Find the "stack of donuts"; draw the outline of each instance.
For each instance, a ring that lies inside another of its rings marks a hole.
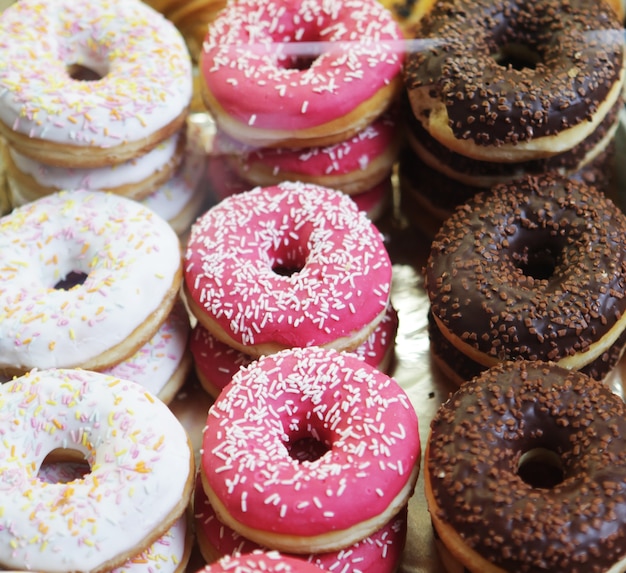
[[[598,380],[606,379],[622,356],[626,341],[626,215],[600,191],[582,181],[561,176],[526,176],[510,184],[501,184],[470,199],[447,219],[433,240],[425,271],[425,284],[430,303],[430,337],[432,353],[448,377],[459,384],[502,362],[521,359],[551,361],[565,368],[581,371]]]
[[[390,12],[375,0],[281,2],[276,0],[242,0],[228,5],[210,25],[200,59],[204,102],[216,121],[218,132],[211,180],[218,187],[217,194],[222,197],[234,189],[273,185],[282,181],[301,181],[338,188],[361,202],[375,219],[389,200],[392,168],[401,145],[393,109],[401,89],[401,69],[404,51],[404,35]],[[232,178],[241,183],[221,183]]]
[[[574,0],[565,4],[553,0],[494,2],[487,0],[440,0],[420,23],[417,33],[425,46],[407,56],[404,74],[407,91],[408,148],[400,161],[400,177],[404,211],[431,235],[455,207],[479,191],[527,174],[553,173],[584,178],[609,192],[609,177],[613,138],[619,121],[618,113],[623,104],[625,56],[622,21],[608,3],[588,0]]]
[[[0,448],[0,489],[1,495],[0,561],[3,570],[31,570],[47,573],[62,571],[136,571],[136,562],[182,572],[190,556],[193,538],[186,512],[193,492],[195,465],[186,430],[168,408],[138,384],[91,371],[74,369],[45,369],[32,371],[0,386],[0,422],[3,438]]]
[[[15,209],[0,220],[0,304],[4,310],[0,315],[0,370],[5,378],[42,368],[80,368],[100,371],[141,384],[165,402],[170,402],[193,366],[187,344],[190,328],[189,318],[180,301],[182,262],[179,238],[167,222],[138,202],[110,193],[76,190],[54,193]]]
[[[417,416],[409,399],[396,381],[350,354],[318,347],[288,349],[261,358],[239,371],[210,408],[204,433],[198,485],[195,492],[196,531],[202,554],[209,564],[223,557],[262,549],[297,555],[327,571],[352,570],[392,573],[398,568],[405,541],[408,498],[412,495],[419,471],[420,447]]]
[[[184,258],[184,292],[187,305],[197,321],[190,344],[196,370],[204,389],[216,397],[237,370],[258,357],[292,347],[323,346],[356,353],[373,366],[385,370],[391,362],[398,320],[390,302],[391,263],[380,233],[366,216],[345,193],[313,184],[285,182],[273,187],[260,187],[226,198],[199,217],[192,227]]]
[[[47,0],[27,0],[13,5],[0,15],[0,86],[3,96],[0,108],[0,135],[8,142],[4,155],[12,206],[18,206],[57,191],[77,189],[108,191],[139,201],[146,201],[181,233],[185,232],[199,208],[199,198],[194,195],[203,172],[203,164],[193,138],[186,137],[187,115],[192,92],[191,63],[185,43],[176,28],[159,14],[138,0],[120,3],[109,0],[51,2]]]

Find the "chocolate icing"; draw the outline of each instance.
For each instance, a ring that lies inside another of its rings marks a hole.
[[[562,170],[565,174],[574,172],[580,168],[582,162],[591,151],[603,141],[609,131],[618,120],[618,112],[624,104],[620,98],[614,105],[592,134],[570,150],[544,158],[520,162],[493,162],[477,160],[455,152],[443,145],[428,133],[421,123],[412,114],[407,113],[407,126],[413,139],[433,156],[443,163],[451,167],[454,172],[473,177],[507,176],[511,178],[526,174],[540,174],[549,171]]]
[[[428,312],[428,332],[431,352],[439,360],[445,363],[455,377],[452,381],[458,385],[483,373],[488,368],[470,359],[451,344],[439,330],[432,317],[432,313]],[[592,362],[583,367],[580,371],[597,380],[603,381],[618,363],[623,353],[626,342],[626,329],[611,347]]]
[[[609,7],[584,0],[535,0],[439,0],[432,11],[422,21],[418,33],[421,38],[437,40],[432,46],[408,55],[405,66],[405,83],[410,95],[413,89],[425,87],[446,106],[451,128],[458,139],[470,139],[479,145],[490,146],[516,143],[558,134],[564,129],[591,119],[619,77],[624,63],[624,45],[622,25]],[[539,58],[535,64],[519,68],[499,64],[493,54],[512,46],[522,46]],[[418,114],[429,110],[414,110]]]
[[[541,177],[530,176],[508,185],[498,185],[488,192],[480,193],[456,210],[444,223],[433,241],[425,269],[425,283],[432,311],[446,329],[480,352],[498,361],[522,358],[558,361],[565,357],[584,352],[614,326],[626,309],[626,217],[607,197],[582,181],[545,175]]]
[[[518,361],[497,366],[462,386],[439,410],[432,422],[426,464],[438,509],[438,517],[457,531],[468,545],[486,559],[509,571],[532,573],[545,572],[594,573],[606,570],[626,555],[626,413],[624,402],[605,385],[578,372],[565,370],[552,364]],[[561,463],[564,479],[551,488],[533,486],[517,475],[521,455],[537,448],[543,448],[557,455]]]

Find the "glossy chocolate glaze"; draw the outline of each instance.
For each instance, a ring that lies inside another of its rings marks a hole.
[[[468,545],[489,561],[508,571],[532,573],[545,572],[592,573],[605,571],[626,555],[626,409],[623,401],[605,385],[578,372],[565,370],[548,363],[519,361],[494,367],[472,381],[464,384],[439,410],[432,422],[426,464],[438,509],[438,517],[457,531]],[[538,448],[548,450],[559,458],[563,475],[561,482],[549,488],[532,486],[517,475],[521,456]]]
[[[479,145],[491,146],[516,143],[558,134],[564,129],[591,119],[619,77],[624,61],[623,33],[621,24],[611,9],[585,0],[535,0],[439,0],[430,14],[420,22],[419,37],[436,40],[433,45],[408,55],[405,67],[405,82],[410,95],[413,89],[425,88],[447,107],[450,127],[458,139],[470,139]],[[493,54],[521,45],[538,59],[525,66],[501,65]]]
[[[433,241],[425,269],[425,284],[433,313],[445,328],[482,354],[499,361],[522,358],[558,361],[568,356],[582,353],[614,327],[626,309],[626,216],[602,193],[579,180],[547,176],[528,177],[477,195],[455,211],[444,223]]]

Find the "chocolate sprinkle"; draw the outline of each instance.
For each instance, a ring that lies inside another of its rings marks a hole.
[[[597,3],[583,0],[547,1],[508,0],[439,0],[430,14],[422,20],[418,33],[421,38],[438,40],[433,46],[409,55],[405,67],[405,82],[410,95],[413,90],[425,88],[446,107],[451,129],[458,139],[472,139],[477,145],[490,146],[509,145],[558,134],[565,129],[590,120],[620,77],[624,63],[624,45],[622,25],[608,6],[604,9]],[[529,66],[500,65],[495,55],[500,51],[521,46],[538,59]],[[428,111],[414,109],[417,115]],[[472,45],[468,47],[468,38],[472,38]]]
[[[443,225],[433,242],[425,270],[425,283],[433,314],[441,325],[483,356],[486,363],[520,358],[558,361],[584,352],[613,328],[626,310],[626,216],[603,194],[579,180],[547,176],[533,177],[529,176],[510,185],[498,185],[461,205]]]
[[[432,422],[426,463],[437,507],[430,507],[442,521],[455,529],[467,544],[484,558],[505,570],[527,573],[565,571],[569,573],[595,573],[607,570],[626,555],[626,450],[623,439],[626,434],[626,409],[623,401],[605,385],[578,372],[566,370],[549,363],[519,361],[496,366],[461,387],[439,410]],[[523,480],[518,471],[522,455],[538,448],[547,450],[559,458],[564,475],[560,483],[548,488],[534,486]]]

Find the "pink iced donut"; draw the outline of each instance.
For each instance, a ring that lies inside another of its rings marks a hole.
[[[261,358],[238,372],[210,408],[204,433],[201,465],[203,488],[220,520],[243,536],[261,545],[290,553],[306,554],[332,551],[349,546],[371,535],[391,520],[406,504],[413,491],[419,470],[420,446],[416,413],[405,392],[394,380],[352,355],[318,347],[291,349]]]
[[[188,349],[188,341],[191,328],[188,314],[183,304],[179,302],[174,307],[155,335],[131,357],[108,369],[103,370],[103,373],[122,379],[130,380],[139,384],[166,403],[171,402],[177,392],[183,385],[192,367],[192,356]]]
[[[370,189],[385,179],[390,174],[402,142],[394,117],[386,114],[347,140],[327,146],[298,149],[281,147],[259,148],[250,148],[233,140],[222,132],[217,136],[215,152],[227,155],[236,172],[253,186],[268,186],[275,185],[283,181],[302,181],[337,189],[351,195]]]
[[[219,340],[253,357],[296,346],[323,346],[352,351],[365,341],[385,314],[390,295],[391,263],[380,233],[349,197],[341,192],[310,184],[286,182],[274,187],[258,188],[226,198],[198,219],[192,227],[184,261],[185,289],[190,309],[200,322]]]
[[[315,573],[321,573],[319,568],[301,559],[289,556],[285,556],[276,551],[267,551],[260,550],[250,553],[234,556],[226,556],[216,562],[201,569],[196,573]]]
[[[397,570],[405,544],[407,528],[407,508],[401,511],[384,526],[370,536],[348,547],[337,551],[303,556],[309,562],[326,571],[358,571],[362,573],[391,573]],[[243,537],[219,520],[202,488],[201,483],[197,483],[194,496],[194,512],[196,536],[201,553],[207,562],[215,561],[225,555],[234,555],[264,549],[259,545]]]
[[[95,2],[84,0],[22,0],[11,5],[0,15],[0,96],[0,133],[20,153],[47,164],[71,167],[99,167],[127,161],[147,151],[179,130],[184,125],[192,95],[192,73],[191,60],[184,41],[174,25],[157,12],[138,0],[102,0]],[[84,78],[93,75],[93,82]]]
[[[204,100],[220,128],[238,140],[255,145],[279,145],[283,147],[305,147],[330,144],[347,139],[364,128],[389,107],[399,90],[404,47],[403,34],[389,12],[375,0],[301,0],[287,3],[275,0],[247,0],[230,3],[210,27],[204,44],[200,65],[204,82]]]
[[[236,372],[242,367],[249,365],[254,360],[249,356],[219,341],[206,330],[199,322],[193,329],[190,337],[189,346],[192,355],[196,373],[203,388],[212,396],[216,398],[224,387],[229,383]],[[392,361],[396,333],[398,325],[398,314],[390,305],[384,317],[366,341],[353,352],[367,363],[383,372],[387,371]]]

